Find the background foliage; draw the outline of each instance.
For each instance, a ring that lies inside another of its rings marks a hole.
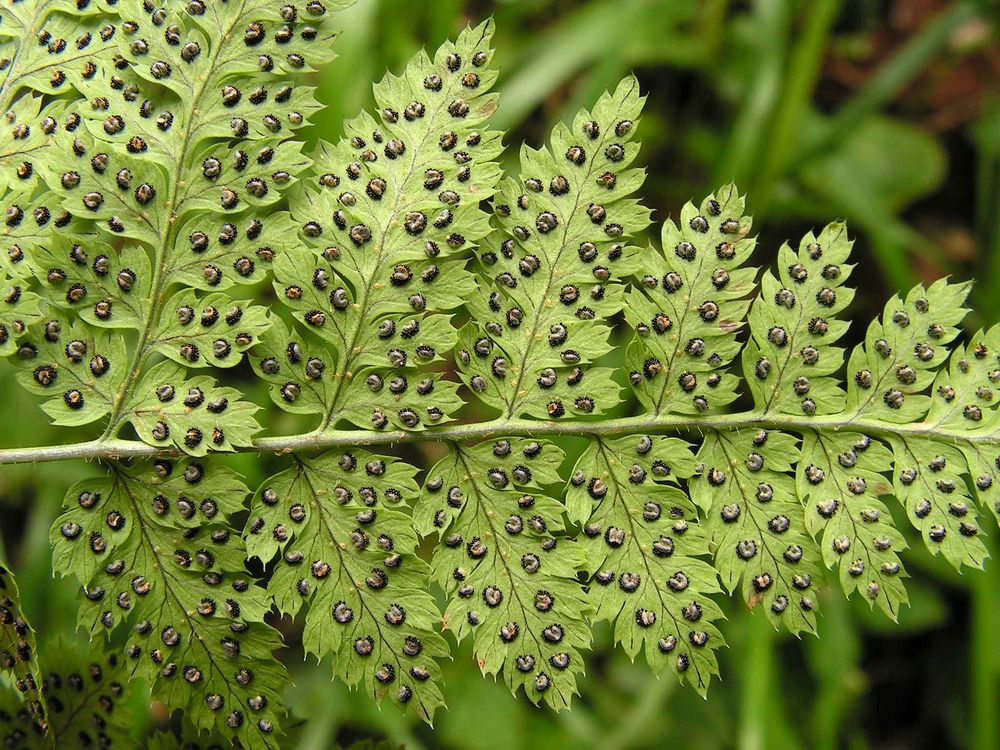
[[[989,316],[1000,291],[1000,101],[993,97],[1000,69],[995,10],[974,2],[761,2],[626,0],[409,3],[401,0],[363,0],[342,15],[338,60],[318,74],[319,98],[327,105],[312,130],[332,141],[346,120],[373,103],[370,82],[401,66],[422,44],[432,49],[470,22],[494,13],[502,101],[493,126],[512,129],[506,141],[540,144],[550,130],[633,70],[648,95],[641,134],[649,174],[643,196],[657,219],[677,215],[684,200],[732,179],[748,191],[763,250],[842,215],[851,218],[855,257],[867,269],[847,316],[872,319],[891,292],[946,274],[977,279],[971,302]],[[444,671],[449,711],[438,714],[433,730],[329,681],[329,671],[308,661],[288,663],[295,682],[291,705],[311,722],[301,728],[300,748],[319,748],[363,736],[385,737],[412,747],[499,747],[558,746],[643,747],[683,742],[700,747],[1000,747],[1000,651],[992,641],[1000,628],[1000,581],[990,561],[984,574],[960,576],[916,542],[908,554],[910,604],[893,627],[856,598],[825,597],[818,625],[822,640],[778,635],[761,616],[751,617],[738,599],[726,599],[729,648],[719,651],[724,678],[707,703],[671,679],[651,680],[644,664],[631,665],[602,627],[573,711],[556,715],[512,699],[503,685],[480,679],[466,645]],[[0,474],[3,555],[17,570],[25,608],[43,638],[69,629],[77,609],[71,581],[52,581],[48,531],[67,485],[90,474],[88,467],[67,462],[58,473],[6,466]],[[0,445],[47,444],[58,437],[29,399],[10,399]],[[244,454],[228,460],[253,487],[282,466]],[[427,466],[441,457],[434,445],[421,445],[408,459]],[[135,705],[135,731],[164,717]],[[582,454],[582,441],[567,439],[559,446],[573,462]],[[250,400],[267,403],[263,387],[240,380]],[[301,624],[281,622],[286,641],[298,645]],[[859,326],[844,338],[852,346],[862,334]],[[508,150],[506,166],[515,168],[516,151]]]

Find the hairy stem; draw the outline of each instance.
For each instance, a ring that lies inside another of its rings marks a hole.
[[[772,429],[800,432],[813,430],[862,432],[874,437],[899,437],[1000,446],[1000,435],[988,433],[970,433],[946,429],[931,423],[892,424],[873,419],[849,418],[845,415],[802,417],[778,415],[762,417],[752,411],[711,416],[695,420],[684,416],[668,415],[652,416],[644,415],[592,422],[567,421],[563,422],[514,418],[467,424],[458,424],[418,431],[333,430],[257,439],[250,447],[239,448],[237,452],[264,452],[287,453],[353,445],[367,446],[419,442],[430,440],[449,441],[480,440],[503,436],[539,436],[550,435],[605,436],[635,433],[690,433],[715,430]],[[179,450],[148,445],[140,441],[110,438],[101,438],[90,441],[53,446],[0,449],[0,465],[5,464],[77,459],[108,459],[181,455]]]

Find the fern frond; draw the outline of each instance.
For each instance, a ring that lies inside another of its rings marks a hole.
[[[406,507],[417,496],[416,469],[400,461],[357,450],[297,460],[294,467],[268,479],[254,497],[246,534],[248,553],[267,563],[280,553],[268,587],[280,612],[293,616],[305,608],[304,648],[319,657],[330,657],[334,674],[353,686],[360,686],[377,701],[389,696],[402,705],[410,704],[428,723],[443,702],[439,660],[448,654],[446,644],[435,628],[440,613],[427,587],[427,565],[416,556],[417,537]]]
[[[462,330],[458,357],[463,379],[482,401],[509,418],[527,415],[549,419],[607,411],[619,402],[610,369],[590,365],[610,350],[608,319],[622,307],[622,276],[637,269],[638,248],[627,246],[628,238],[648,225],[648,211],[628,196],[642,184],[643,170],[628,168],[638,153],[633,131],[643,103],[634,77],[575,118],[572,129],[561,124],[552,134],[551,149],[521,149],[521,185],[508,179],[494,208],[498,229],[490,235],[480,256],[480,281],[467,302],[476,322]],[[590,607],[574,579],[586,566],[581,548],[563,535],[563,506],[542,492],[543,485],[560,482],[557,474],[544,473],[536,458],[544,452],[546,468],[558,466],[563,454],[551,443],[503,439],[493,444],[453,445],[449,456],[431,471],[427,487],[433,494],[418,509],[418,522],[425,533],[437,530],[444,542],[433,558],[434,575],[450,594],[445,620],[460,638],[472,633],[477,658],[484,673],[502,672],[512,691],[522,686],[529,699],[559,708],[568,706],[583,668],[581,652],[589,647],[590,636],[585,617]],[[498,516],[509,514],[501,530]]]
[[[895,619],[906,602],[905,537],[889,510],[898,501],[930,551],[959,569],[984,565],[979,516],[987,508],[1000,518],[999,327],[960,338],[968,285],[941,281],[892,298],[844,363],[852,241],[841,221],[779,249],[777,270],[757,273],[747,205],[735,185],[726,185],[664,224],[659,248],[633,245],[651,217],[635,196],[644,179],[634,138],[644,99],[633,76],[554,132],[545,147],[521,149],[517,176],[502,177],[502,134],[488,128],[497,105],[489,20],[375,85],[377,108],[346,123],[343,138],[307,150],[301,131],[319,104],[296,76],[329,61],[339,0],[141,3],[137,0],[37,0],[0,11],[0,195],[4,212],[0,350],[56,425],[101,424],[94,440],[62,446],[0,449],[0,461],[102,458],[108,471],[74,486],[51,533],[55,570],[81,583],[80,624],[126,646],[123,674],[149,682],[153,699],[181,712],[180,733],[253,747],[278,747],[285,676],[267,613],[298,618],[304,650],[330,664],[333,675],[374,698],[407,706],[429,723],[443,702],[440,661],[450,653],[442,629],[470,642],[479,667],[536,703],[567,708],[582,676],[595,622],[607,622],[622,649],[706,695],[724,643],[721,595],[738,591],[755,614],[796,634],[816,631],[820,564],[836,569],[841,587]],[[40,724],[48,700],[49,739],[128,743],[126,713],[81,675],[67,700],[39,671],[10,577],[0,567],[0,661],[29,699],[0,718],[16,727]],[[309,433],[258,438],[257,404],[231,383],[252,370],[280,409],[315,420]],[[207,454],[222,451],[293,453],[291,460],[251,495],[240,477]],[[444,452],[429,471],[388,454],[395,443],[438,440]],[[610,366],[614,327],[622,317],[633,331],[620,373]],[[464,386],[497,417],[487,422],[462,421]],[[560,437],[584,441],[567,477]],[[12,728],[7,744],[32,745],[38,735]],[[638,404],[621,402],[626,379]]]
[[[121,625],[129,625],[126,650],[130,672],[148,679],[156,696],[172,709],[181,708],[195,725],[262,747],[277,747],[274,733],[282,713],[281,687],[286,677],[271,653],[280,643],[276,632],[262,621],[270,605],[264,591],[245,570],[246,549],[229,522],[229,516],[242,510],[248,490],[233,471],[192,462],[159,461],[130,468],[113,465],[111,475],[83,480],[68,491],[65,512],[55,522],[51,533],[54,571],[76,577],[82,585],[81,624],[92,632],[113,632]]]
[[[903,505],[912,524],[919,530],[926,547],[934,554],[942,553],[952,565],[980,567],[988,554],[978,535],[977,515],[964,476],[971,470],[961,448],[964,436],[991,436],[989,429],[979,430],[984,415],[996,411],[988,384],[996,363],[989,363],[990,349],[980,336],[971,348],[972,360],[978,362],[978,382],[972,387],[968,376],[970,351],[960,345],[952,352],[948,347],[962,331],[957,327],[967,312],[963,304],[971,286],[940,280],[927,287],[917,286],[905,298],[895,297],[887,303],[881,320],[871,323],[864,344],[854,349],[849,362],[848,411],[887,423],[906,423],[933,419],[935,426],[957,438],[957,446],[895,434],[888,439],[894,458],[893,493]],[[967,384],[960,395],[948,382],[955,378]],[[937,378],[941,378],[935,397],[926,394]],[[945,375],[943,368],[951,356],[949,372]],[[982,467],[976,467],[977,478],[984,476]]]

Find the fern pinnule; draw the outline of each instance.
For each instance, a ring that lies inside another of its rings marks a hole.
[[[669,669],[704,696],[713,676],[719,673],[716,651],[726,645],[718,626],[724,614],[713,596],[720,592],[718,574],[705,558],[709,551],[709,534],[680,483],[695,474],[695,461],[688,444],[677,438],[655,435],[633,435],[617,438],[595,437],[574,468],[565,492],[568,516],[584,530],[580,541],[586,552],[590,605],[597,620],[607,620],[613,627],[614,639],[632,659],[641,651],[655,673]]]
[[[898,618],[901,607],[909,602],[903,581],[907,573],[898,555],[909,546],[896,526],[889,509],[881,497],[892,494],[891,482],[884,475],[885,467],[892,464],[892,454],[883,443],[871,440],[861,433],[844,432],[831,434],[820,431],[806,431],[803,435],[802,452],[810,461],[800,461],[796,473],[797,495],[805,505],[805,520],[808,531],[817,540],[824,565],[837,571],[841,587],[847,595],[856,590],[893,620]]]
[[[834,376],[843,366],[844,350],[833,345],[848,331],[848,323],[838,318],[854,298],[854,289],[843,286],[854,266],[847,262],[853,242],[848,239],[846,225],[833,222],[816,235],[810,232],[802,239],[796,253],[786,242],[778,252],[778,277],[767,270],[760,281],[760,291],[749,312],[751,339],[743,349],[742,362],[748,385],[754,397],[756,410],[765,415],[772,412],[795,414],[836,413],[843,409],[845,397],[838,378]]]
[[[126,342],[118,331],[91,328],[71,315],[50,314],[29,329],[28,342],[21,342],[16,361],[19,370],[18,381],[26,390],[46,398],[41,407],[54,424],[69,426],[85,425],[105,417],[111,410],[124,380],[123,364],[126,359]]]
[[[932,401],[926,420],[934,429],[945,430],[959,436],[958,445],[964,456],[975,497],[983,508],[1000,518],[1000,489],[997,484],[1000,477],[1000,442],[997,438],[999,416],[994,404],[994,390],[1000,378],[1000,360],[996,360],[996,352],[1000,352],[1000,327],[994,326],[987,330],[976,332],[966,344],[957,346],[952,354],[947,367],[939,370],[931,389]]]
[[[931,404],[931,398],[925,394],[934,380],[936,372],[952,355],[949,346],[961,332],[958,326],[969,310],[963,306],[971,287],[970,283],[951,284],[946,280],[939,280],[926,287],[918,285],[903,298],[897,295],[886,303],[881,320],[873,321],[867,329],[864,342],[852,350],[847,369],[847,402],[845,410],[848,414],[889,423],[908,423],[923,418]],[[971,416],[966,421],[976,422]]]
[[[17,583],[11,571],[0,562],[0,674],[11,675],[18,698],[24,705],[26,723],[30,722],[35,729],[44,732],[48,724],[46,700],[43,691],[43,676],[40,667],[35,632],[24,613]]]
[[[245,548],[228,518],[242,509],[248,490],[233,471],[196,462],[159,461],[129,469],[113,466],[110,475],[83,480],[68,491],[65,511],[55,522],[51,533],[54,571],[76,577],[84,589],[79,623],[93,633],[113,633],[121,623],[129,624],[125,653],[131,672],[146,678],[171,710],[181,708],[197,727],[216,730],[260,747],[277,747],[275,731],[283,712],[280,691],[285,672],[271,655],[281,641],[263,618],[270,605],[265,593],[244,569]]]
[[[452,349],[456,336],[449,312],[473,289],[473,277],[464,269],[463,253],[490,230],[479,202],[492,196],[501,172],[495,161],[502,148],[499,132],[488,130],[488,119],[497,106],[497,95],[489,92],[498,74],[490,68],[492,21],[463,31],[454,43],[445,43],[432,58],[421,52],[410,61],[403,76],[390,75],[374,87],[379,116],[365,114],[347,123],[345,135],[337,145],[321,144],[314,156],[317,178],[294,199],[293,213],[303,243],[283,254],[275,263],[275,290],[302,328],[324,339],[332,349],[330,373],[338,385],[329,395],[320,429],[330,429],[342,418],[362,427],[419,429],[445,422],[461,404],[455,387],[430,370],[425,381],[416,376]]]
[[[450,446],[449,454],[429,470],[420,501],[414,510],[417,529],[424,535],[436,535],[440,540],[431,562],[432,578],[444,588],[448,599],[443,624],[460,639],[472,636],[474,653],[481,670],[487,674],[501,673],[513,692],[522,686],[528,699],[535,703],[543,701],[557,710],[568,707],[584,669],[582,652],[590,647],[591,635],[586,616],[590,608],[577,582],[577,572],[585,567],[578,543],[564,536],[563,505],[543,489],[561,481],[557,471],[564,453],[553,443],[522,438]]]
[[[792,632],[815,632],[816,627],[818,556],[815,545],[806,532],[803,507],[788,474],[803,459],[796,437],[785,432],[762,430],[755,431],[709,431],[697,455],[700,470],[689,483],[692,500],[706,513],[716,568],[726,589],[731,592],[739,588],[749,607],[760,605],[771,622]]]
[[[52,141],[52,135],[64,110],[64,101],[57,100],[45,105],[43,97],[25,93],[12,101],[6,100],[3,121],[4,129],[0,133],[0,195],[5,201],[5,221],[9,227],[16,214],[12,208],[31,204],[31,199],[40,177],[37,165],[44,163],[44,156]],[[6,196],[12,192],[18,196],[13,199]]]
[[[5,5],[0,31],[0,109],[4,114],[4,131],[0,138],[0,199],[11,191],[24,193],[17,199],[23,204],[30,202],[34,188],[39,184],[39,171],[54,156],[47,150],[53,145],[56,129],[65,122],[68,101],[79,87],[105,70],[111,62],[116,45],[113,41],[117,27],[117,19],[107,3],[71,2],[67,0],[38,0],[38,2],[12,2]]]
[[[625,353],[630,382],[642,406],[651,414],[671,413],[695,415],[720,410],[736,399],[739,382],[727,369],[741,347],[735,335],[742,328],[757,269],[745,266],[756,244],[750,236],[751,218],[744,215],[745,201],[734,185],[725,185],[697,205],[690,203],[684,205],[677,223],[667,219],[662,230],[662,252],[653,252],[626,298],[625,317],[637,334]]]
[[[118,657],[99,648],[87,647],[70,639],[54,639],[45,643],[39,665],[43,679],[37,685],[50,708],[46,721],[42,722],[10,692],[0,693],[0,726],[5,746],[14,750],[41,750],[55,746],[95,745],[116,750],[136,747],[131,734],[135,719],[132,704],[138,693],[125,666]]]
[[[14,99],[27,91],[58,97],[94,78],[111,59],[116,47],[115,35],[118,31],[115,3],[103,2],[78,2],[66,0],[39,0],[35,2],[13,2],[5,4],[3,22],[0,26],[0,54],[2,77],[0,84],[0,104],[6,109]]]
[[[463,379],[478,398],[508,418],[526,415],[542,419],[599,414],[618,404],[618,387],[612,382],[610,369],[590,365],[611,349],[609,318],[622,307],[622,280],[637,269],[639,249],[628,245],[628,239],[649,225],[649,211],[631,196],[643,183],[644,170],[630,167],[639,151],[634,133],[644,100],[634,78],[626,78],[613,93],[604,93],[591,112],[581,111],[570,127],[561,124],[554,129],[547,149],[522,148],[519,181],[507,180],[494,204],[496,230],[486,240],[479,254],[479,286],[467,302],[477,324],[464,328],[458,357]]]
[[[3,275],[3,296],[0,302],[0,355],[9,356],[19,350],[18,341],[32,324],[41,318],[40,296],[33,289],[34,270],[28,262],[28,250],[33,244],[32,234],[38,229],[30,222],[25,225],[23,211],[20,205],[23,192],[8,205],[6,216],[8,244],[5,252],[0,254],[0,271]],[[11,219],[18,217],[17,223],[13,225]]]
[[[443,701],[439,660],[447,655],[447,645],[436,628],[440,614],[427,586],[427,565],[415,554],[418,538],[406,509],[417,495],[416,469],[402,461],[361,451],[345,451],[297,461],[293,467],[268,479],[254,496],[246,537],[248,554],[267,562],[278,556],[268,588],[279,611],[292,616],[304,610],[303,648],[321,658],[330,657],[334,675],[379,701],[387,697],[430,722]]]

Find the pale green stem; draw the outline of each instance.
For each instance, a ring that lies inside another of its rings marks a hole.
[[[591,422],[569,421],[539,421],[515,418],[468,424],[455,424],[419,431],[332,430],[258,439],[249,446],[238,448],[237,452],[266,452],[283,453],[360,445],[366,446],[429,441],[458,441],[481,440],[504,436],[602,435],[607,436],[648,433],[688,433],[713,430],[774,429],[801,432],[811,430],[860,432],[875,437],[925,438],[937,441],[962,442],[1000,445],[1000,434],[968,432],[944,428],[927,422],[893,424],[879,420],[836,415],[805,417],[774,415],[762,418],[753,411],[696,418],[675,415],[637,416]],[[94,440],[57,446],[0,449],[0,465],[4,464],[77,459],[116,459],[182,455],[177,449],[157,447],[133,440],[101,438]]]

